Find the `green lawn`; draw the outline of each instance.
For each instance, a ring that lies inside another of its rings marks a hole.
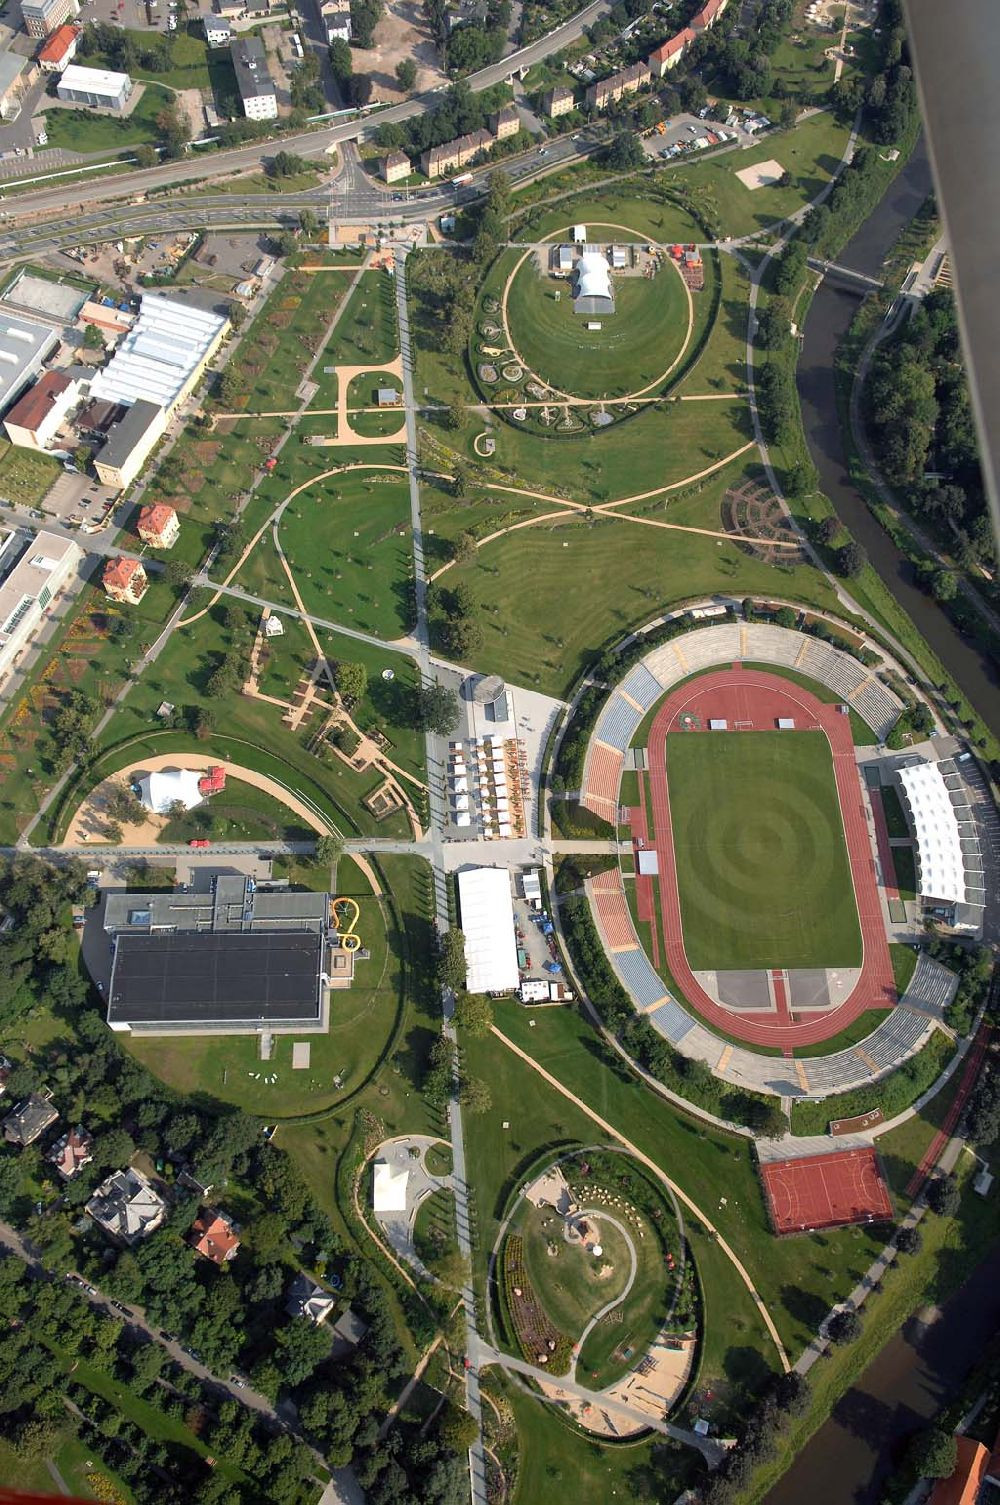
[[[322,349],[326,328],[346,295],[350,280],[350,272],[314,276],[300,270],[288,271],[254,321],[235,358],[236,367],[245,375],[246,395],[234,404],[234,410],[249,413],[294,410],[299,405],[295,394],[309,361]],[[317,364],[316,381],[322,370],[323,358]],[[317,406],[331,405],[317,402]]]
[[[682,279],[673,264],[664,267],[655,277],[621,276],[614,278],[615,313],[588,320],[575,313],[569,282],[541,274],[534,256],[529,255],[516,275],[508,297],[508,325],[515,348],[530,369],[546,383],[571,394],[586,397],[620,397],[657,383],[682,352],[687,338],[688,300]],[[598,330],[588,330],[588,321],[598,323]]]
[[[242,841],[271,840],[299,841],[313,837],[312,828],[304,826],[282,803],[258,788],[242,781],[229,778],[224,791],[201,806],[169,820],[158,837],[159,842],[171,844],[207,837],[217,841],[224,840]]]
[[[829,746],[823,733],[761,732],[749,737],[737,733],[673,734],[667,738],[667,771],[686,954],[693,969],[847,967],[861,964],[861,937]]]
[[[570,232],[575,224],[582,223],[597,232],[592,238],[598,241],[621,238],[620,229],[630,230],[657,243],[698,242],[704,240],[704,232],[687,210],[667,198],[663,189],[669,186],[665,178],[653,184],[635,182],[618,187],[585,189],[550,208],[535,208],[527,221],[517,226],[516,239],[523,241],[535,241],[547,238],[555,239],[560,231]]]
[[[394,1028],[400,1006],[401,970],[400,937],[388,927],[388,913],[356,865],[345,857],[338,865],[337,892],[357,898],[362,909],[357,929],[372,958],[355,962],[355,981],[349,989],[330,992],[330,1030],[321,1034],[302,1035],[312,1048],[309,1068],[293,1071],[291,1066],[293,1035],[276,1035],[270,1062],[261,1063],[258,1038],[194,1036],[182,1039],[122,1037],[127,1047],[157,1075],[179,1091],[204,1093],[273,1119],[325,1108],[359,1086],[374,1068]],[[275,1084],[265,1083],[264,1075],[277,1073]]]
[[[98,115],[88,109],[72,109],[61,106],[46,109],[45,117],[49,148],[62,148],[78,152],[92,152],[113,151],[146,142],[156,141],[160,135],[155,118],[174,101],[173,91],[154,82],[144,82],[141,98],[127,117],[120,117],[110,114]]]
[[[916,898],[917,884],[915,851],[912,847],[893,847],[892,855],[899,893],[903,900],[912,900]]]
[[[398,352],[394,279],[383,269],[371,269],[362,273],[357,285],[323,353],[318,368],[319,374],[325,365],[343,365],[376,366],[395,357]],[[338,287],[348,287],[348,274],[342,280],[328,276],[314,278],[316,282],[329,284],[334,281]],[[322,399],[325,389],[322,383],[313,404],[320,407],[332,405]]]
[[[62,471],[61,464],[51,456],[11,445],[5,440],[0,440],[0,494],[7,502],[32,507],[38,507]]]
[[[728,390],[743,391],[746,379],[745,353],[748,312],[747,297],[748,280],[745,269],[735,256],[724,254],[705,258],[706,271],[718,265],[718,275],[721,279],[721,298],[715,321],[706,343],[680,388],[682,394],[717,394]],[[706,290],[697,297],[702,300],[708,296],[708,282],[706,278]]]
[[[890,951],[894,976],[894,982],[898,994],[901,998],[908,987],[917,963],[917,952],[910,946],[903,944],[891,944]]]
[[[880,792],[888,831],[890,838],[908,838],[911,834],[898,790],[892,785],[883,785]]]

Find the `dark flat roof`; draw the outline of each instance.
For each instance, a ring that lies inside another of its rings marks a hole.
[[[120,934],[117,938],[109,995],[108,1024],[115,1025],[209,1026],[214,1023],[229,1024],[284,1023],[321,1019],[320,977],[324,955],[324,936],[310,932],[182,932],[163,934]]]

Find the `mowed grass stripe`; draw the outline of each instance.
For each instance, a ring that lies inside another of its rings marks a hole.
[[[791,968],[857,966],[863,957],[859,924],[829,745],[823,732],[773,732],[671,734],[667,739],[667,769],[685,948],[692,969]]]

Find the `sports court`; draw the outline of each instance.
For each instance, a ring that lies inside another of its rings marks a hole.
[[[893,1210],[887,1186],[882,1175],[875,1150],[871,1148],[857,1148],[819,1156],[761,1163],[760,1173],[772,1226],[778,1235],[832,1228],[893,1218]]]

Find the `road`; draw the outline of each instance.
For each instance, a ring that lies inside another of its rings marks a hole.
[[[433,108],[440,102],[438,89],[365,116],[264,142],[257,142],[223,152],[208,151],[204,157],[189,155],[180,160],[102,180],[75,181],[70,189],[76,207],[135,195],[161,192],[165,187],[249,169],[258,169],[280,149],[310,158],[321,156],[343,143],[359,139],[382,124],[402,122]],[[591,24],[610,9],[610,0],[590,0],[589,4],[554,31],[467,78],[466,82],[475,93],[507,80],[513,71],[529,67],[578,39]],[[7,200],[10,223],[48,212],[65,213],[67,187],[45,188]],[[160,219],[159,229],[171,228]]]

